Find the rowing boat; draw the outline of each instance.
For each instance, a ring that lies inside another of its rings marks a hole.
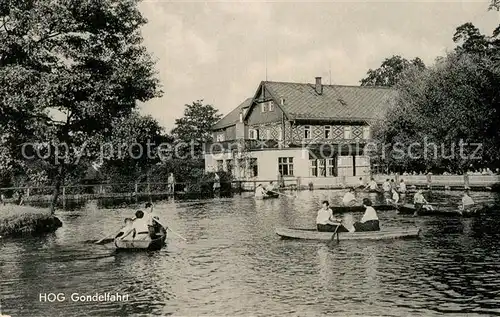
[[[339,213],[358,212],[364,212],[366,208],[364,206],[360,205],[355,205],[357,206],[332,206],[331,208],[333,213],[335,214]],[[375,210],[379,211],[394,210],[395,208],[393,205],[383,204],[379,205],[374,205],[372,206]]]
[[[167,236],[166,228],[160,227],[159,231],[153,239],[148,234],[144,239],[140,239],[135,240],[131,239],[124,239],[114,238],[114,244],[118,250],[149,250],[147,251],[159,250],[164,247]]]
[[[418,238],[421,229],[414,227],[410,228],[384,228],[380,231],[360,232],[353,232],[355,233],[346,232],[338,233],[338,239],[341,240],[378,240],[391,239],[414,238]],[[327,241],[328,240],[332,240],[333,232],[320,232],[315,229],[289,228],[280,227],[275,230],[276,234],[280,236],[283,239],[319,240]],[[337,239],[336,235],[334,239]]]
[[[258,196],[254,198],[256,199],[265,199],[278,198],[279,196],[279,194],[277,193],[271,192],[269,193],[264,196]]]
[[[438,216],[456,216],[471,217],[480,215],[482,210],[485,209],[481,206],[476,206],[472,208],[469,208],[465,210],[461,210],[455,207],[448,208],[439,206],[435,206],[432,210],[423,208],[416,214],[422,216],[431,216],[429,215]],[[399,214],[415,214],[416,209],[414,204],[405,204],[397,207]]]

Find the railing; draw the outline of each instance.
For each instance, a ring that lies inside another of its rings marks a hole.
[[[108,198],[117,198],[159,195],[170,195],[197,194],[196,190],[190,193],[189,186],[194,185],[202,186],[204,194],[213,192],[213,181],[206,182],[188,183],[177,182],[172,185],[166,182],[156,183],[109,183],[89,185],[70,185],[61,187],[60,197],[63,201],[74,199],[78,200]],[[253,190],[260,184],[265,185],[272,181],[282,187],[290,189],[313,189],[344,188],[350,186],[359,186],[359,176],[340,176],[338,177],[285,177],[281,180],[260,178],[225,181],[221,181],[221,187],[230,191],[242,191]],[[446,187],[462,189],[467,188],[478,188],[483,189],[487,187],[500,186],[500,175],[484,175],[480,176],[472,175],[411,175],[407,176],[378,174],[372,176],[379,184],[388,179],[393,180],[397,183],[402,179],[409,185],[432,187]],[[7,200],[15,200],[15,192],[22,192],[22,196],[25,201],[50,201],[54,186],[23,186],[19,187],[0,188],[0,192],[4,194]],[[362,176],[365,184],[370,180],[370,176]]]

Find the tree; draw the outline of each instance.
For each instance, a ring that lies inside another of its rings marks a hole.
[[[500,70],[491,58],[473,54],[451,53],[432,67],[424,71],[406,71],[396,87],[398,94],[394,105],[377,131],[377,138],[384,144],[400,144],[405,151],[402,156],[394,150],[388,154],[388,160],[394,164],[405,166],[418,165],[430,169],[436,168],[463,171],[471,164],[487,165],[500,163],[500,133],[497,127],[500,117],[497,109],[500,98],[500,93],[497,84],[500,79]],[[478,153],[472,152],[479,147],[473,143],[481,144],[483,150]],[[411,144],[417,144],[412,149],[412,158],[407,154]],[[437,154],[434,153],[432,142],[437,146]],[[464,149],[462,154],[460,147]]]
[[[158,80],[155,76],[154,63],[142,45],[140,29],[146,22],[137,8],[138,0],[34,0],[30,1],[4,1],[0,6],[0,103],[0,124],[13,138],[9,145],[16,157],[26,161],[28,157],[22,153],[23,144],[31,143],[31,155],[41,148],[44,156],[36,155],[30,159],[44,162],[47,166],[49,178],[54,186],[51,208],[54,212],[61,186],[67,174],[80,168],[82,154],[90,160],[97,158],[100,143],[111,135],[113,120],[128,115],[136,106],[138,100],[143,102],[160,95]]]
[[[459,45],[454,50],[459,53],[472,54],[483,56],[493,56],[500,57],[500,25],[492,32],[492,36],[487,36],[482,34],[479,29],[469,22],[458,26],[452,40]]]
[[[186,103],[183,117],[175,120],[175,126],[171,133],[179,143],[177,148],[184,156],[192,143],[194,144],[193,148],[195,157],[201,155],[203,148],[202,149],[203,144],[212,142],[212,133],[211,128],[221,119],[222,115],[211,105],[207,104],[203,105],[203,100],[199,100],[187,105]]]
[[[361,80],[361,86],[382,86],[393,87],[397,82],[400,75],[407,69],[412,66],[420,70],[425,69],[425,65],[421,59],[417,57],[410,61],[407,60],[398,55],[395,55],[390,58],[386,58],[382,63],[380,67],[374,70],[373,69],[369,69],[366,77]]]
[[[164,134],[163,128],[160,125],[153,117],[140,115],[138,112],[134,112],[127,117],[119,118],[113,122],[112,136],[108,142],[102,147],[101,156],[102,170],[110,179],[111,183],[136,182],[149,180],[149,176],[151,168],[162,161],[163,150],[167,150],[169,145],[173,142],[172,138]]]
[[[500,0],[491,0],[490,7],[489,5],[489,10],[493,10],[500,11]]]

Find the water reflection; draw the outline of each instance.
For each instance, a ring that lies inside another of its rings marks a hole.
[[[314,227],[316,214],[322,200],[328,199],[331,203],[340,202],[343,192],[329,191],[299,192],[296,198],[285,197],[269,200],[255,200],[248,195],[193,202],[166,201],[156,205],[156,211],[165,223],[188,239],[187,243],[169,232],[168,248],[152,253],[116,253],[112,247],[84,244],[84,240],[100,238],[121,225],[124,217],[132,216],[139,204],[126,208],[103,209],[91,204],[79,211],[65,212],[59,214],[65,225],[55,233],[42,238],[19,240],[0,240],[0,297],[4,311],[14,316],[102,316],[207,315],[274,316],[278,315],[317,316],[327,314],[341,316],[356,314],[393,316],[420,315],[432,316],[444,313],[500,315],[500,235],[497,230],[500,220],[496,213],[479,218],[414,217],[397,215],[395,211],[378,212],[384,227],[416,225],[423,229],[422,239],[372,242],[350,241],[323,243],[279,240],[274,233],[275,226]],[[130,294],[130,302],[77,302],[45,303],[38,300],[39,293],[53,291],[71,293],[117,292]],[[459,201],[460,196],[444,193],[434,195],[435,200]],[[382,197],[359,193],[358,198],[371,197],[378,203]],[[488,194],[473,193],[484,199]],[[355,219],[362,217],[360,213],[353,215]]]

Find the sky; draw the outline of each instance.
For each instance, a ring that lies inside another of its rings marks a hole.
[[[216,107],[222,114],[227,114],[248,97],[252,97],[262,80],[279,81],[313,83],[315,77],[321,76],[324,84],[358,85],[369,69],[378,68],[384,59],[396,54],[408,59],[419,57],[428,65],[432,65],[436,57],[444,55],[455,47],[452,38],[457,26],[470,21],[485,34],[489,35],[500,22],[500,12],[488,11],[489,1],[408,1],[404,2],[386,1],[318,1],[314,2],[256,1],[189,1],[143,0],[139,8],[149,23],[143,27],[144,44],[157,62],[158,75],[164,92],[163,97],[151,100],[141,106],[141,112],[155,117],[168,132],[174,127],[175,119],[182,117],[185,105],[197,100],[201,100]]]

